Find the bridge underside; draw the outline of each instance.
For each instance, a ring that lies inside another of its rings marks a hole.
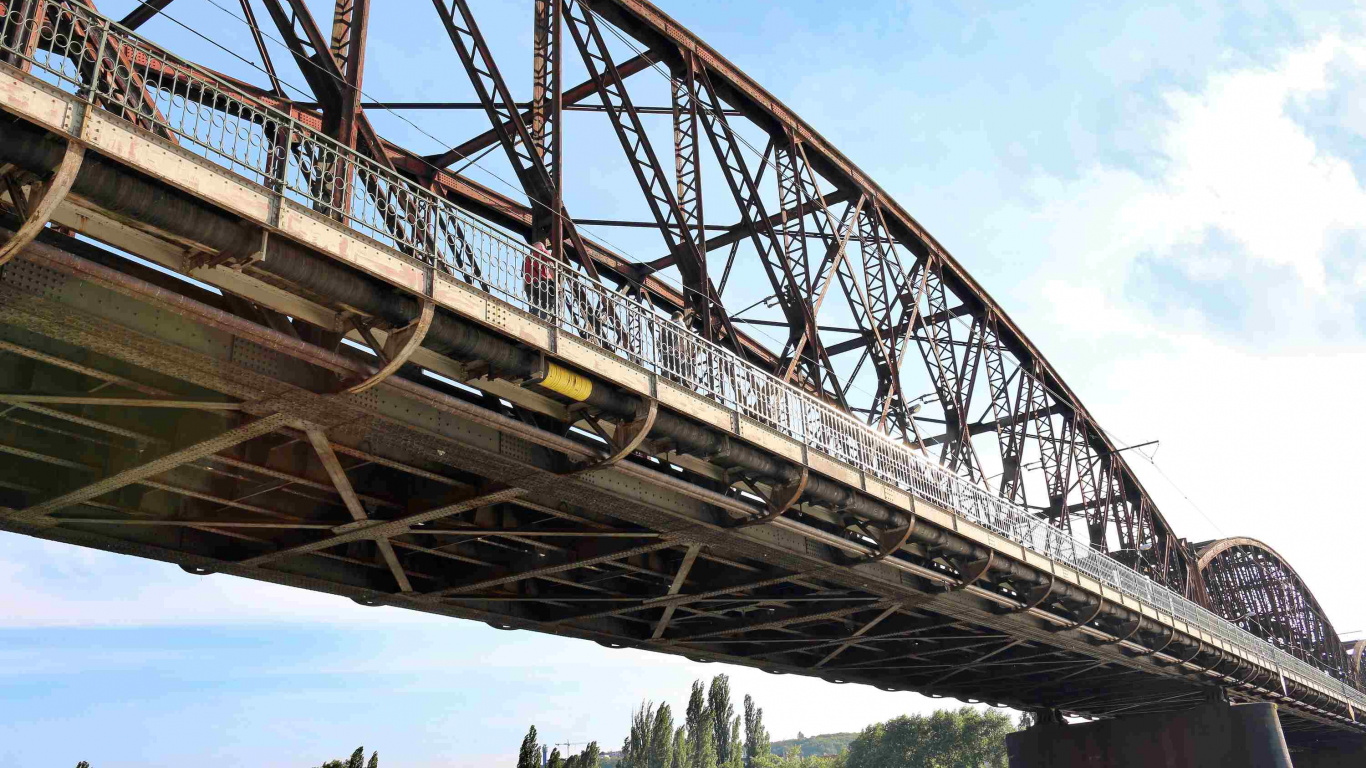
[[[902,552],[913,569],[883,562],[850,566],[839,554],[840,540],[800,512],[759,527],[727,528],[739,505],[714,466],[674,454],[625,460],[600,470],[574,473],[575,463],[600,456],[602,443],[546,414],[564,406],[547,397],[539,413],[453,381],[471,375],[454,362],[442,381],[416,365],[362,394],[335,394],[341,381],[369,371],[373,359],[322,328],[180,280],[50,230],[0,274],[0,528],[41,538],[180,564],[189,572],[229,574],[516,629],[526,629],[836,681],[1095,716],[1117,716],[1178,710],[1200,703],[1231,678],[1100,643],[1092,627],[1072,628],[1037,611],[1013,612],[986,589],[947,590],[932,552],[911,543]],[[1342,737],[1341,727],[1282,702],[1288,740],[1306,746]]]

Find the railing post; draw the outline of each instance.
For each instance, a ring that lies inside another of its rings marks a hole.
[[[552,298],[553,306],[550,319],[558,331],[563,325],[561,321],[561,314],[564,310],[566,298],[563,292],[562,264],[556,260],[552,268],[552,276],[553,280],[552,289],[554,294]]]
[[[100,80],[100,74],[104,61],[105,50],[110,31],[110,21],[102,17],[97,17],[99,24],[100,33],[93,63],[93,69],[85,101],[94,108]],[[76,28],[74,10],[73,12],[72,30]],[[40,31],[35,30],[35,34]]]

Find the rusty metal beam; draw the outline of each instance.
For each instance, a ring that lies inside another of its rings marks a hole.
[[[479,152],[499,143],[499,129],[494,127],[442,153],[427,156],[424,160],[439,168],[445,168],[456,162],[473,156]],[[597,93],[596,83],[591,79],[562,91],[562,103],[565,108],[575,105]],[[636,56],[620,63],[617,68],[620,77],[625,78],[649,69],[656,59],[647,52]],[[529,109],[520,113],[520,118],[525,122],[533,122],[535,118],[532,110]],[[502,130],[511,130],[513,126],[505,123]]]
[[[694,544],[689,547],[669,589],[667,594],[671,596],[679,594],[684,585],[701,549],[701,545]],[[679,606],[675,602],[666,605],[660,618],[655,624],[651,634],[651,638],[657,640],[663,637],[668,628],[674,614]]]
[[[212,438],[202,441],[102,479],[57,497],[29,507],[12,515],[17,520],[29,521],[70,506],[74,506],[132,484],[262,435],[275,431],[291,422],[288,416],[277,413],[257,419]]]
[[[137,0],[137,6],[122,19],[119,24],[131,30],[136,30],[171,4],[172,0]]]

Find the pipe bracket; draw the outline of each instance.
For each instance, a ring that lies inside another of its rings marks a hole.
[[[636,419],[618,425],[613,434],[608,434],[596,416],[584,412],[584,418],[599,436],[608,443],[610,453],[603,458],[581,464],[561,474],[565,476],[572,476],[609,467],[634,453],[642,444],[651,430],[658,414],[658,401],[652,398],[643,398],[637,408]]]
[[[1079,629],[1095,620],[1101,613],[1106,602],[1103,598],[1097,598],[1097,602],[1093,611],[1085,618],[1081,619],[1070,625],[1059,628],[1056,628],[1052,631],[1061,632],[1075,630]]]
[[[347,394],[358,394],[369,390],[400,370],[421,344],[431,326],[436,306],[433,300],[426,298],[423,302],[419,317],[411,323],[390,333],[382,346],[376,343],[369,329],[357,320],[353,319],[358,331],[379,357],[383,364],[376,372],[363,380],[345,385],[341,392]]]
[[[766,495],[747,478],[742,481],[748,489],[765,501],[766,510],[763,514],[736,522],[727,527],[740,528],[766,524],[776,519],[797,503],[805,489],[809,475],[808,468],[802,465],[798,479],[779,488],[771,495]]]
[[[967,589],[989,571],[994,562],[994,550],[989,550],[986,557],[966,564],[959,568],[961,576],[959,583],[948,587],[947,591],[953,592]]]
[[[76,178],[83,162],[85,153],[84,145],[70,140],[66,146],[64,155],[50,179],[32,187],[25,201],[12,200],[17,210],[27,209],[27,215],[23,224],[11,238],[0,246],[0,267],[8,262],[21,250],[34,240],[45,227],[58,206],[65,198]]]

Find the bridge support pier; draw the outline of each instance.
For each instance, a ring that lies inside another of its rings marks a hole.
[[[1044,722],[1006,737],[1010,768],[1146,768],[1153,765],[1174,768],[1291,768],[1291,761],[1274,703],[1236,704],[1212,703],[1187,711],[1097,721],[1070,725]]]
[[[1346,743],[1312,748],[1294,754],[1294,768],[1359,768],[1366,765],[1366,741],[1359,741],[1354,744]]]

